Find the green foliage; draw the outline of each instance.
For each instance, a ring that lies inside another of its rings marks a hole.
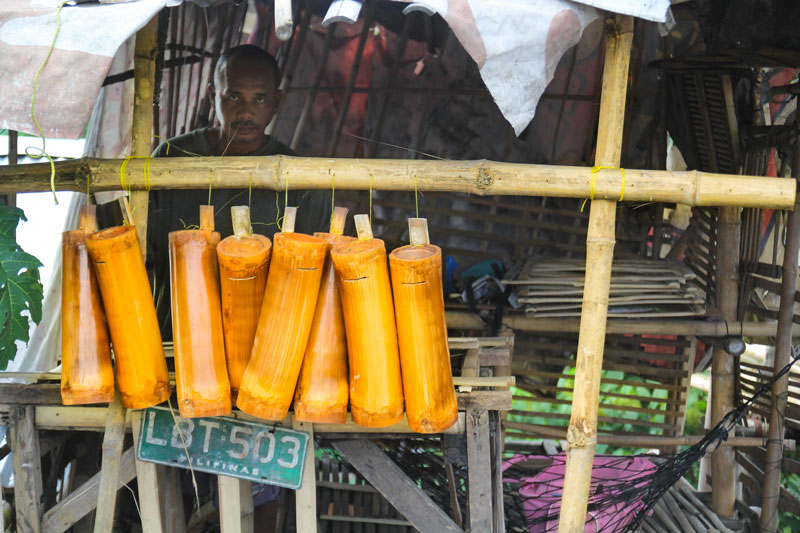
[[[29,342],[29,327],[28,314],[35,323],[40,323],[42,312],[43,289],[40,281],[38,268],[42,266],[38,259],[22,250],[15,240],[15,230],[20,220],[27,220],[21,209],[0,205],[0,370],[5,369],[16,354],[16,341]]]

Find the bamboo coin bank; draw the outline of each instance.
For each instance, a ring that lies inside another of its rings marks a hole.
[[[213,206],[205,205],[200,207],[200,229],[169,232],[169,251],[172,317],[176,379],[180,417],[188,418],[225,415],[231,412],[230,384],[226,367],[216,250],[221,235],[214,231]]]
[[[435,433],[443,431],[455,423],[458,416],[456,395],[453,383],[444,310],[442,278],[442,257],[440,248],[429,243],[426,219],[412,218],[409,223],[411,245],[399,248],[388,254],[391,273],[407,419],[412,430],[422,433]]]
[[[339,290],[329,252],[325,261],[314,317],[295,394],[294,411],[295,418],[302,421],[325,423],[345,423],[349,396],[348,388],[347,349]],[[342,235],[348,209],[338,206],[334,211],[329,233],[314,233],[315,237],[319,237],[328,243],[327,249],[356,239]]]
[[[339,283],[348,348],[351,410],[354,422],[364,427],[385,427],[399,422],[403,416],[403,397],[395,320],[385,247],[382,240],[372,238],[372,233],[367,215],[355,215],[358,240],[335,247],[331,255]]]
[[[141,409],[166,401],[170,393],[168,372],[157,318],[151,290],[135,226],[129,225],[110,228],[91,234],[86,242],[99,284],[113,346],[117,382],[123,405],[128,408]]]
[[[250,360],[243,376],[236,403],[241,410],[256,417],[269,420],[282,420],[286,415],[293,398],[313,319],[328,244],[324,240],[308,235],[293,233],[296,208],[286,208],[282,231],[274,236],[272,256],[269,275]]]
[[[265,290],[272,244],[268,238],[252,233],[249,210],[248,206],[233,206],[231,210],[233,221],[234,235],[223,239],[217,246],[217,257],[219,264],[223,330],[228,373],[231,389],[232,400],[235,402],[243,375],[250,357]]]
[[[62,353],[61,396],[64,405],[74,405],[112,402],[114,395],[114,380],[110,349],[108,328],[96,276],[91,264],[86,244],[87,235],[97,230],[95,217],[96,205],[81,208],[79,229],[62,233],[62,304],[61,309]]]

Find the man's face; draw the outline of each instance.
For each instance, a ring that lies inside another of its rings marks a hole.
[[[233,143],[238,145],[254,143],[260,143],[263,139],[264,131],[274,115],[281,95],[276,89],[276,82],[268,69],[244,62],[230,61],[221,73],[216,87],[210,87],[215,99],[216,115],[221,124],[224,135]]]

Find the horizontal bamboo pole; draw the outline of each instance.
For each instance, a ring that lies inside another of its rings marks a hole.
[[[256,188],[278,190],[290,189],[329,189],[334,175],[337,189],[415,190],[428,191],[462,192],[481,196],[514,195],[585,198],[590,195],[593,169],[586,167],[535,165],[495,162],[486,160],[464,161],[397,160],[295,157],[279,155],[262,157],[191,157],[187,158],[133,159],[126,164],[125,187],[132,190],[161,189],[195,189],[208,187],[212,171],[215,186],[230,188]],[[685,172],[625,169],[624,184],[624,200],[635,202],[673,202],[695,206],[730,206],[793,209],[796,184],[790,179],[718,174],[690,171]],[[84,158],[56,163],[55,187],[59,190],[86,191],[88,179],[92,191],[118,190],[122,188],[120,170],[124,160]],[[0,166],[0,194],[31,191],[44,191],[50,188],[50,163]],[[622,173],[618,170],[603,169],[595,173],[595,199],[618,200],[622,191]]]
[[[777,330],[777,322],[732,321],[640,319],[611,319],[607,321],[606,334],[629,334],[676,335],[710,337],[742,336],[753,337],[775,337]],[[575,333],[579,331],[580,318],[538,318],[517,314],[509,314],[503,317],[503,326],[515,331],[543,333]],[[446,314],[447,327],[452,330],[482,330],[489,327],[480,317],[470,311],[448,310]],[[792,330],[792,337],[800,337],[800,324],[794,324]]]
[[[683,436],[677,437],[653,435],[632,434],[620,435],[598,434],[596,443],[631,448],[662,448],[678,446],[692,446],[700,442],[705,437],[701,436]],[[541,426],[532,426],[528,424],[512,422],[505,422],[506,429],[520,431],[531,438],[551,438],[561,440],[566,440],[566,433],[565,428],[554,427],[545,429]],[[720,446],[748,447],[765,447],[769,438],[763,437],[730,437],[726,440],[721,441]],[[791,451],[795,450],[796,443],[792,440],[784,440],[784,449]],[[515,436],[514,432],[507,435]]]

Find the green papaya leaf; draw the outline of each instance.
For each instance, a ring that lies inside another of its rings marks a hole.
[[[16,354],[16,341],[29,342],[29,317],[37,324],[41,321],[43,292],[38,270],[42,265],[38,259],[22,250],[14,239],[14,232],[20,220],[26,220],[22,210],[0,205],[0,370],[5,369]]]

